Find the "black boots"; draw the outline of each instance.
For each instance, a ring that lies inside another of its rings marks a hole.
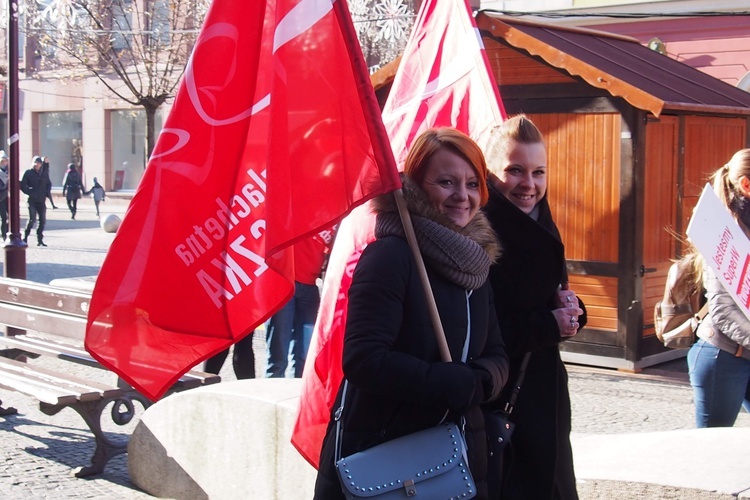
[[[23,241],[28,244],[28,239],[30,231],[25,229],[24,234]],[[42,237],[38,237],[37,247],[38,246],[45,247],[47,246],[43,241]]]

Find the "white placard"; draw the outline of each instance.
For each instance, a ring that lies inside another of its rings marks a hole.
[[[706,184],[687,229],[687,236],[712,269],[743,312],[750,319],[750,242],[727,208],[714,192],[710,184]]]

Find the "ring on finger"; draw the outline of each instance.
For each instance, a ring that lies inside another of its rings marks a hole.
[[[571,326],[575,325],[576,321],[576,318],[572,316],[571,316],[570,320],[570,324]]]

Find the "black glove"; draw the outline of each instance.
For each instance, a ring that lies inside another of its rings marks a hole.
[[[452,413],[462,414],[470,405],[474,397],[476,382],[475,370],[465,363],[461,362],[440,362],[431,364],[436,389],[444,400],[445,404]]]

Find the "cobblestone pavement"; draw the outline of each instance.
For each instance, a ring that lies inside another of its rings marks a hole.
[[[103,474],[87,479],[74,478],[71,473],[77,467],[88,463],[93,452],[93,439],[80,416],[68,408],[53,416],[42,414],[35,400],[16,393],[0,390],[3,405],[18,408],[18,415],[0,418],[0,498],[88,498],[135,499],[152,497],[130,483],[126,455],[114,456]],[[694,427],[692,393],[687,380],[686,365],[684,359],[647,369],[636,375],[611,370],[569,365],[570,389],[573,411],[573,431],[577,433],[625,433],[685,429]],[[30,246],[27,251],[27,279],[47,283],[52,279],[96,275],[114,235],[102,231],[94,213],[92,199],[80,199],[77,221],[70,220],[63,201],[57,210],[48,212],[49,221],[45,235],[46,248]],[[610,484],[605,481],[591,481],[579,484],[581,499],[608,498],[681,498],[726,499],[732,496],[664,488],[655,489],[643,484]],[[40,358],[31,362],[112,383],[115,375],[103,371],[54,360]],[[112,439],[125,440],[135,425],[136,420],[121,428],[108,422],[105,413],[102,424]],[[264,335],[257,333],[254,342],[257,353],[256,371],[259,375],[265,370]],[[102,214],[124,213],[125,205],[115,202],[103,206]],[[230,363],[226,363],[221,375],[225,381],[234,380]],[[742,412],[736,426],[750,427],[750,414]]]

